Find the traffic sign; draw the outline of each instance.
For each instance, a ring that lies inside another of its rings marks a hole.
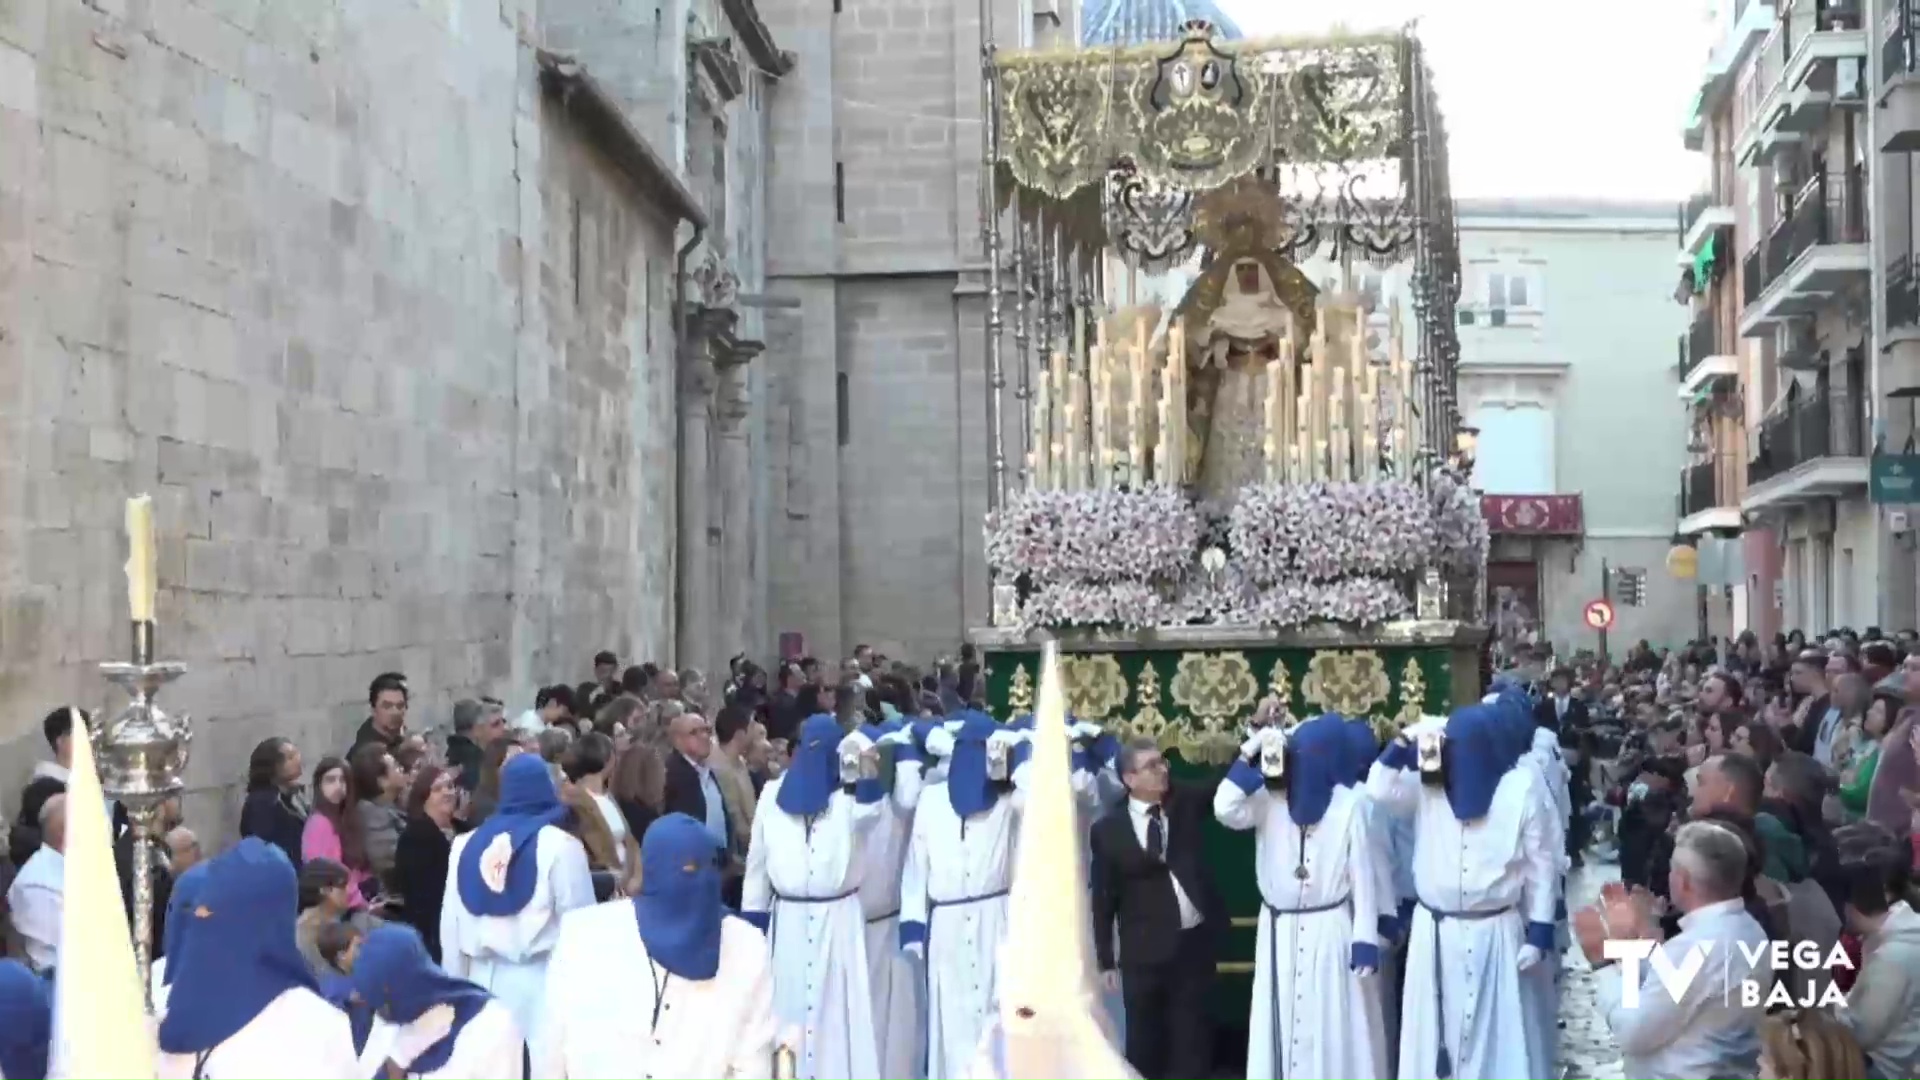
[[[1612,626],[1615,616],[1615,612],[1612,604],[1603,599],[1590,602],[1584,609],[1584,617],[1587,625],[1596,630],[1606,630]]]

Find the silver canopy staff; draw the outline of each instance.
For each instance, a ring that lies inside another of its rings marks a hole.
[[[702,822],[675,812],[649,826],[642,845],[640,894],[631,900],[617,899],[567,915],[548,969],[547,1021],[533,1075],[558,1080],[630,1080],[639,1076],[687,1080],[763,1080],[771,1076],[776,1029],[773,1007],[773,972],[764,935],[746,920],[728,915],[721,899],[722,880],[715,843]]]
[[[1495,706],[1476,704],[1456,711],[1450,719],[1430,718],[1410,727],[1387,748],[1370,772],[1367,789],[1377,802],[1394,813],[1414,815],[1414,877],[1419,903],[1413,915],[1402,1008],[1398,1074],[1405,1080],[1542,1075],[1553,1063],[1532,1061],[1527,1038],[1512,1035],[1526,1030],[1527,1012],[1521,996],[1521,971],[1540,962],[1554,944],[1553,909],[1558,862],[1533,770],[1514,768],[1522,752]]]
[[[868,863],[866,848],[882,818],[884,800],[871,741],[859,733],[845,733],[834,716],[820,713],[803,723],[788,771],[765,785],[754,819],[742,892],[742,914],[767,930],[775,971],[775,1013],[783,1023],[803,1030],[797,1069],[801,1079],[879,1076],[866,951],[865,920],[859,894]]]
[[[449,858],[449,880],[441,915],[440,931],[443,966],[449,975],[471,981],[494,995],[511,1011],[522,1032],[537,1040],[542,1017],[547,963],[565,913],[594,903],[594,891],[587,857],[581,842],[560,827],[567,817],[547,764],[536,755],[525,754],[509,759],[501,770],[499,806],[477,830],[454,839]]]
[[[1345,719],[1326,714],[1288,732],[1265,726],[1250,737],[1214,797],[1215,816],[1229,828],[1256,832],[1256,876],[1263,902],[1255,945],[1256,962],[1249,1027],[1248,1077],[1297,1079],[1381,1076],[1385,1069],[1384,1027],[1375,976],[1379,968],[1379,876],[1366,796],[1343,784],[1353,768]]]

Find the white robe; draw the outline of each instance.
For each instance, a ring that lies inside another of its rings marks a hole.
[[[777,1036],[773,1007],[773,973],[765,937],[754,926],[739,918],[723,919],[718,970],[712,979],[696,982],[657,972],[640,937],[634,903],[616,899],[566,916],[549,964],[546,1022],[534,1061],[534,1076],[554,1080],[633,1080],[656,1077],[677,1080],[768,1080]]]
[[[279,994],[252,1020],[205,1055],[158,1052],[155,1068],[157,1080],[187,1080],[196,1076],[209,1080],[363,1080],[347,1015],[314,992],[298,987]]]
[[[882,802],[863,804],[841,790],[832,792],[826,810],[811,821],[779,810],[777,796],[784,777],[767,783],[753,821],[740,909],[748,913],[772,913],[767,934],[773,950],[775,1013],[783,1025],[800,1029],[798,1075],[805,1080],[867,1080],[881,1075],[874,1032],[873,998],[869,983],[865,919],[859,891],[868,864],[866,848],[886,809]]]
[[[511,1012],[520,1029],[537,1042],[542,1022],[547,959],[557,940],[562,917],[570,911],[594,904],[594,892],[586,853],[579,840],[555,826],[545,826],[533,840],[538,879],[528,904],[514,916],[478,917],[468,911],[460,899],[457,881],[463,850],[473,833],[453,839],[440,930],[443,969],[453,977],[466,979],[488,990]]]
[[[451,1006],[432,1009],[409,1024],[398,1025],[376,1020],[360,1059],[363,1076],[374,1076],[390,1060],[411,1078],[422,1080],[501,1080],[533,1075],[526,1071],[529,1063],[524,1035],[510,1011],[496,999],[486,1005],[461,1028],[448,1059],[432,1072],[414,1072],[410,1064],[422,1052],[440,1041],[450,1029],[453,1016]]]
[[[1263,901],[1257,930],[1247,1063],[1250,1080],[1375,1077],[1385,1072],[1386,1050],[1377,976],[1362,976],[1351,970],[1352,945],[1362,943],[1378,946],[1379,870],[1366,795],[1349,788],[1335,788],[1321,821],[1308,833],[1290,819],[1287,798],[1259,789],[1248,795],[1230,780],[1223,780],[1215,793],[1214,813],[1228,829],[1256,831],[1256,878]],[[1296,871],[1303,865],[1309,875],[1302,881]],[[1276,1068],[1274,1049],[1283,1055]],[[1298,914],[1275,914],[1317,908]]]
[[[895,1080],[908,1080],[918,1074],[921,1057],[920,987],[923,981],[920,966],[900,948],[899,933],[902,874],[914,812],[922,790],[921,763],[905,761],[896,768],[893,794],[881,804],[880,819],[866,841],[866,864],[859,893],[865,924],[866,951],[877,1057],[882,1076]]]
[[[926,927],[927,1011],[927,1076],[936,1080],[953,1080],[967,1075],[996,1006],[997,970],[1005,928],[1018,824],[1025,797],[1019,788],[997,799],[989,810],[962,821],[952,806],[945,781],[926,787],[914,819],[902,889],[902,921]]]
[[[1369,775],[1368,792],[1391,812],[1415,814],[1413,868],[1418,898],[1407,953],[1399,1051],[1399,1074],[1402,1080],[1434,1080],[1443,1030],[1454,1078],[1543,1076],[1552,1062],[1534,1063],[1518,961],[1527,922],[1552,923],[1558,862],[1536,770],[1525,766],[1509,769],[1500,779],[1487,817],[1473,822],[1458,821],[1442,788],[1425,786],[1416,772],[1376,764]],[[1445,913],[1505,911],[1493,917],[1436,919],[1429,905]]]
[[[1550,729],[1536,728],[1532,747],[1522,763],[1536,770],[1538,778],[1537,795],[1548,833],[1547,844],[1555,859],[1556,871],[1553,877],[1554,906],[1556,930],[1562,925],[1565,875],[1571,864],[1565,853],[1565,836],[1571,808],[1568,784],[1570,772],[1560,755],[1557,737]],[[1527,1035],[1532,1059],[1544,1068],[1551,1068],[1558,1062],[1561,950],[1567,941],[1562,935],[1540,963],[1522,973],[1523,998],[1528,1006]]]

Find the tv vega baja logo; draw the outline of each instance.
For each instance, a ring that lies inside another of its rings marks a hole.
[[[1774,941],[1751,945],[1743,942],[1735,944],[1749,971],[1773,973],[1771,978],[1746,977],[1738,980],[1737,990],[1742,1007],[1794,1006],[1799,1008],[1844,1006],[1847,998],[1828,973],[1836,969],[1852,969],[1854,965],[1838,944],[1824,958],[1815,942],[1803,941],[1792,943]],[[1639,1007],[1643,974],[1642,963],[1647,962],[1674,1004],[1682,1002],[1705,967],[1710,953],[1719,943],[1710,941],[1694,943],[1677,962],[1658,942],[1648,939],[1607,939],[1603,944],[1603,957],[1621,963],[1622,1007]],[[1797,999],[1780,974],[1795,971],[1818,972]],[[1729,976],[1729,963],[1719,963],[1722,997],[1731,996],[1736,989]]]

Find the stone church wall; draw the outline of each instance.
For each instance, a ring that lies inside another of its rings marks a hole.
[[[121,499],[148,490],[159,503],[162,651],[192,669],[167,699],[197,716],[189,812],[216,843],[229,833],[247,753],[264,735],[290,734],[310,756],[339,751],[364,713],[363,688],[381,670],[405,670],[415,686],[415,727],[443,724],[454,697],[490,691],[523,708],[538,681],[584,677],[593,648],[657,655],[672,638],[674,456],[669,232],[541,99],[528,43],[538,39],[533,0],[0,0],[0,806],[43,750],[38,720],[55,703],[108,704],[93,664],[119,657],[125,639]]]

